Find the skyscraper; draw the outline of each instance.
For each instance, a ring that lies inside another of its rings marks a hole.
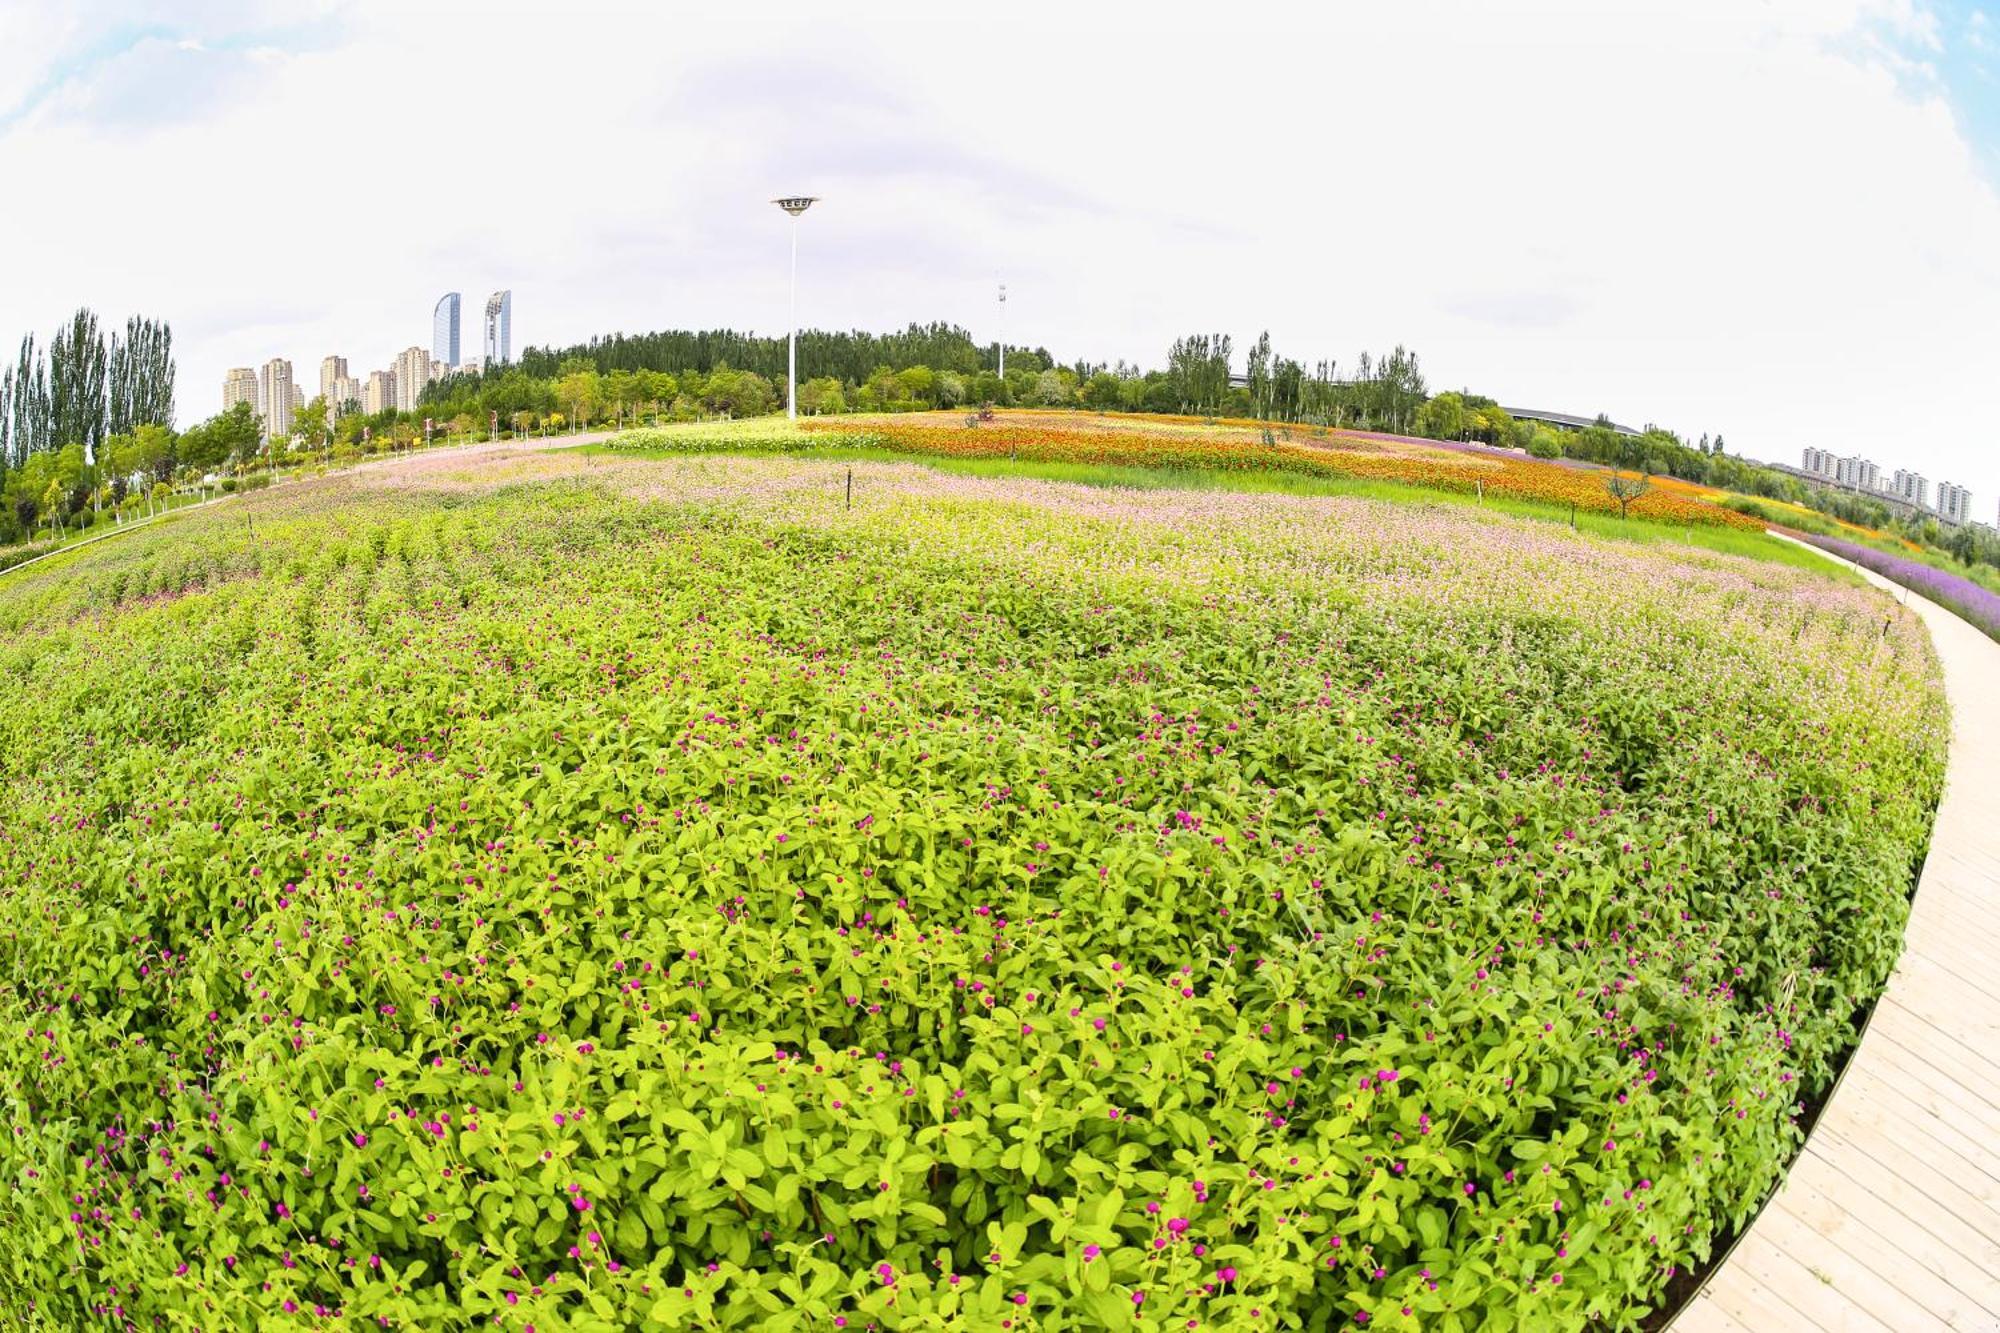
[[[264,420],[264,439],[284,438],[290,436],[294,402],[294,387],[291,363],[287,359],[274,357],[263,365],[258,384],[258,396]]]
[[[398,355],[393,368],[395,383],[395,405],[399,411],[412,411],[416,409],[424,389],[431,379],[431,357],[421,346],[411,346]]]
[[[484,313],[483,362],[488,367],[507,363],[511,357],[511,290],[494,292],[488,299]]]
[[[434,308],[431,358],[447,367],[454,367],[460,364],[461,298],[459,292],[449,292],[439,299]]]
[[[223,410],[227,411],[239,402],[249,403],[256,412],[259,399],[258,375],[252,368],[240,367],[227,370],[223,390]]]

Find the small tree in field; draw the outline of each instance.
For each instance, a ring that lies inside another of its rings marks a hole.
[[[1615,468],[1605,482],[1606,491],[1619,505],[1621,519],[1627,518],[1630,504],[1651,489],[1650,479],[1644,476],[1626,478]]]

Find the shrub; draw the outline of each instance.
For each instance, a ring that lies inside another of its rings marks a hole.
[[[1942,766],[1935,665],[1917,623],[1874,593],[1782,567],[1600,542],[1454,508],[1073,490],[861,464],[863,505],[842,509],[835,464],[738,457],[637,468],[656,504],[547,483],[470,496],[309,482],[268,500],[255,528],[213,509],[80,553],[66,575],[0,583],[0,891],[7,907],[0,1310],[46,1326],[650,1328],[1053,1327],[1556,1328],[1628,1324],[1759,1199],[1798,1140],[1795,1118],[1888,972]]]

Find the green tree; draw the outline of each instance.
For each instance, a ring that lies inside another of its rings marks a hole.
[[[1107,371],[1099,371],[1084,382],[1079,391],[1079,399],[1083,405],[1102,411],[1115,410],[1124,406],[1123,391],[1126,383]]]
[[[1272,414],[1272,351],[1269,331],[1265,330],[1249,348],[1246,361],[1246,376],[1251,414],[1261,420],[1269,420]]]
[[[906,368],[895,375],[899,397],[905,399],[917,407],[927,408],[935,406],[937,401],[937,376],[929,367],[919,365]]]
[[[816,415],[839,413],[845,411],[847,406],[842,385],[836,378],[824,376],[804,381],[800,386],[798,400],[799,409],[807,414]]]
[[[569,408],[569,419],[580,429],[590,421],[599,409],[602,393],[602,381],[594,365],[579,358],[564,361],[553,387],[556,399]]]
[[[1456,392],[1446,391],[1428,400],[1416,413],[1414,427],[1417,434],[1435,439],[1448,440],[1461,440],[1467,432],[1470,421],[1463,396]]]
[[[68,324],[57,332],[49,347],[49,405],[53,445],[76,443],[92,456],[106,434],[106,346],[94,312],[79,307]]]
[[[323,450],[331,447],[332,439],[328,420],[329,406],[324,396],[316,396],[293,414],[292,433],[313,449]]]

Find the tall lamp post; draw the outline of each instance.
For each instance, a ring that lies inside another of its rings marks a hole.
[[[795,420],[797,411],[796,348],[797,327],[796,304],[797,250],[797,220],[818,198],[811,196],[789,196],[772,200],[792,218],[791,239],[791,313],[788,340],[788,420]]]
[[[998,373],[1004,385],[1004,355],[1005,351],[1004,334],[1004,317],[1007,294],[1006,284],[1002,283],[999,287],[998,295],[999,305],[999,327]]]

